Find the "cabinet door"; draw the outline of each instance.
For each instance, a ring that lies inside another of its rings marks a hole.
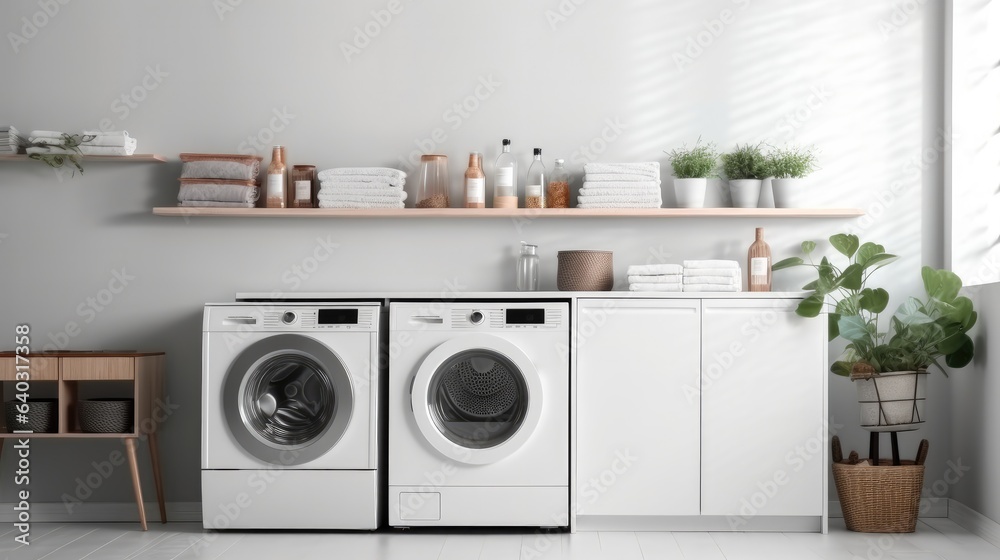
[[[799,300],[746,300],[703,301],[702,388],[702,511],[703,515],[750,516],[822,515],[825,492],[823,481],[826,465],[825,387],[827,379],[825,318],[804,319],[793,312]]]
[[[699,511],[699,464],[700,302],[696,300],[580,300],[578,304],[578,320],[575,340],[577,361],[577,499],[580,515],[697,515]]]

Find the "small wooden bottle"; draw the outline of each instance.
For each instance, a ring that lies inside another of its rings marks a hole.
[[[772,260],[770,247],[763,241],[763,228],[756,228],[755,233],[755,240],[748,250],[748,291],[753,292],[767,292],[771,291],[771,270]]]

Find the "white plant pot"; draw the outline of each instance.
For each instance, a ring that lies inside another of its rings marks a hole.
[[[804,206],[802,182],[802,178],[772,178],[771,183],[774,205],[775,208],[799,208]]]
[[[674,178],[674,188],[677,205],[680,208],[700,208],[704,207],[704,202],[707,189],[707,178]]]
[[[760,200],[762,181],[755,179],[738,179],[729,181],[729,186],[733,207],[740,208],[757,208]]]
[[[861,426],[870,431],[905,431],[917,429],[926,419],[924,411],[927,387],[927,371],[882,372],[867,379],[855,379],[860,407]]]

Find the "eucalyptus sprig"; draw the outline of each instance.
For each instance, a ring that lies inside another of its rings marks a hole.
[[[74,152],[69,154],[59,153],[34,153],[29,155],[29,159],[41,161],[53,168],[60,168],[70,162],[82,175],[84,171],[81,161],[83,155],[79,145],[91,141],[97,136],[93,135],[61,133],[61,143],[56,144],[45,142],[29,142],[29,147],[52,149]]]

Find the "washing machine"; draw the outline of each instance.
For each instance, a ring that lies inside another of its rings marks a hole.
[[[500,303],[391,302],[389,316],[389,456],[388,517],[390,526],[526,526],[563,527],[569,524],[569,308],[566,302],[516,302]]]
[[[217,529],[376,529],[380,521],[381,487],[379,461],[379,350],[384,308],[379,304],[240,303],[207,305],[204,313],[201,481],[204,528]]]

